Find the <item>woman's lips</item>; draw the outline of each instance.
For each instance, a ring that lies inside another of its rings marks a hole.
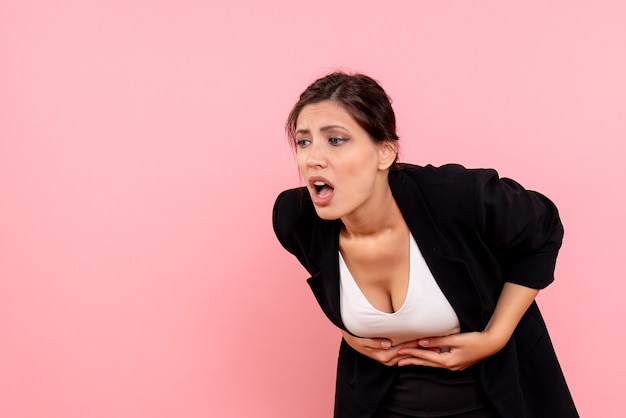
[[[329,204],[334,194],[334,187],[325,179],[316,177],[309,180],[309,188],[311,196],[313,203],[317,206],[325,206]]]

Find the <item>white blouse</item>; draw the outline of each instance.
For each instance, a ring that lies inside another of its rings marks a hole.
[[[358,336],[368,338],[389,338],[393,345],[420,338],[449,335],[460,332],[460,324],[457,316],[436,282],[421,253],[413,236],[410,235],[410,264],[409,283],[406,297],[403,306],[395,312],[389,313],[381,311],[372,306],[359,288],[340,253],[339,255],[341,304],[341,313],[344,324],[351,333]]]

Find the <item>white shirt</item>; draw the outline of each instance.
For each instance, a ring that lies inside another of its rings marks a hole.
[[[411,234],[410,239],[410,259],[409,282],[406,298],[401,308],[392,313],[383,312],[373,307],[359,288],[340,253],[339,257],[341,304],[341,313],[344,324],[351,333],[358,336],[368,338],[389,338],[393,345],[420,338],[449,335],[460,332],[460,324],[457,316],[437,284],[420,251],[415,240]]]

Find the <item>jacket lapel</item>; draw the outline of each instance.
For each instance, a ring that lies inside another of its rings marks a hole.
[[[481,320],[481,307],[480,298],[465,262],[448,255],[448,242],[435,221],[436,214],[432,214],[418,185],[414,180],[400,170],[390,173],[389,181],[391,190],[407,224],[416,241],[421,252],[437,283],[459,318],[462,330],[481,330],[485,327]]]
[[[339,272],[338,258],[339,248],[339,238],[340,230],[342,225],[341,221],[325,221],[316,217],[315,222],[311,236],[311,241],[307,258],[315,263],[309,271],[318,271],[311,277],[307,281],[323,311],[331,321],[340,328],[345,329],[341,316],[340,309],[340,295]]]

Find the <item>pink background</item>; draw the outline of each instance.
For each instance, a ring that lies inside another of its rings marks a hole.
[[[362,71],[380,80],[395,101],[404,160],[420,164],[458,162],[470,167],[490,167],[550,196],[560,208],[567,233],[554,284],[538,297],[573,394],[583,417],[622,417],[624,371],[624,279],[626,94],[626,3],[620,0],[578,1],[313,1],[70,1],[0,0],[0,416],[13,418],[324,417],[331,415],[338,333],[324,318],[305,283],[306,273],[278,244],[271,229],[271,208],[277,192],[300,183],[282,128],[285,117],[301,90],[315,78],[338,67]]]

